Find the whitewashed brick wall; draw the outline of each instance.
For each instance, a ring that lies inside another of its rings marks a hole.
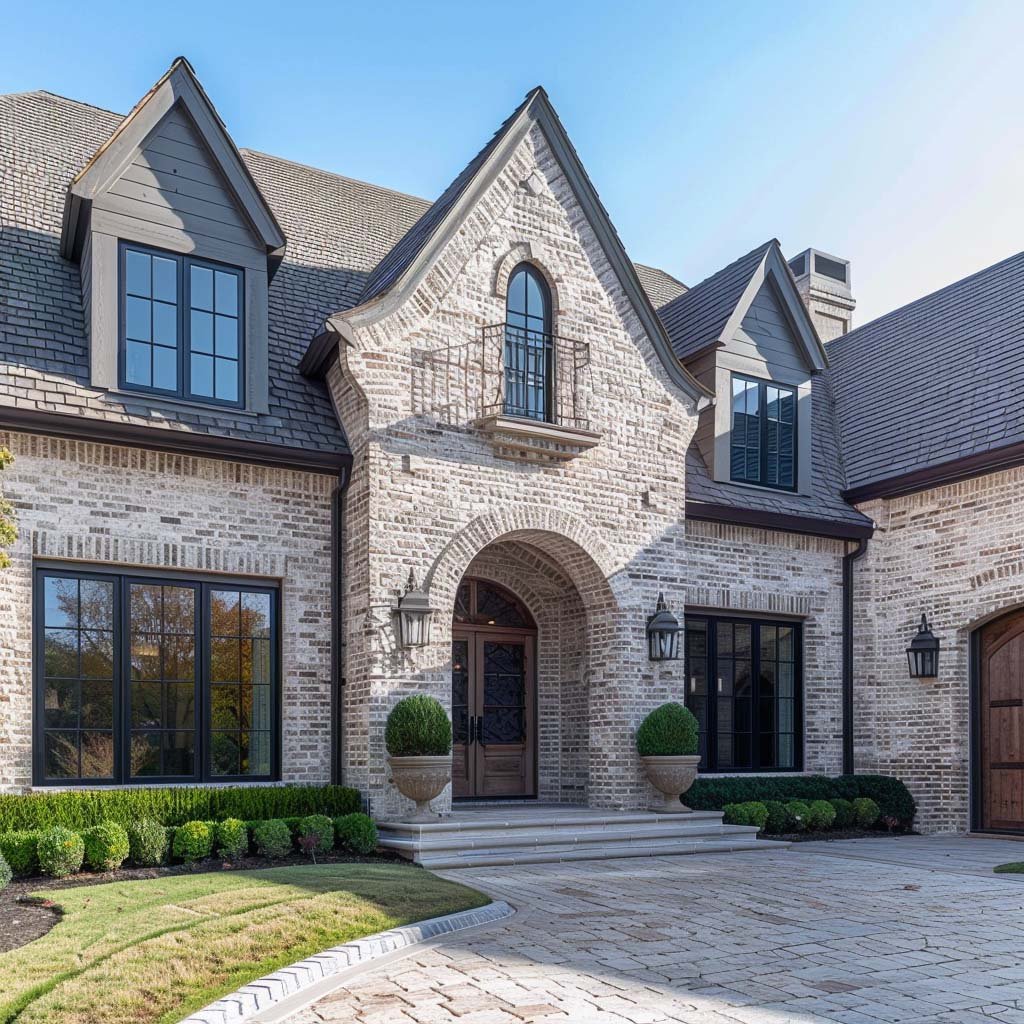
[[[17,514],[20,536],[12,552],[13,565],[0,576],[0,791],[15,791],[30,786],[32,705],[31,628],[32,559],[69,559],[87,563],[226,573],[280,581],[282,591],[283,737],[283,775],[287,781],[318,783],[330,781],[330,568],[331,495],[336,482],[334,477],[16,433],[0,435],[0,444],[11,448],[16,461],[4,474],[3,487]]]

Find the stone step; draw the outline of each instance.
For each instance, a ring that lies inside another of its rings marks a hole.
[[[701,822],[662,822],[627,825],[618,822],[607,826],[578,828],[575,822],[561,828],[540,829],[523,827],[500,831],[478,832],[466,831],[430,832],[418,837],[380,827],[380,845],[401,853],[420,850],[425,854],[445,850],[466,850],[552,847],[569,849],[582,844],[594,843],[617,846],[646,843],[664,843],[668,841],[741,836],[756,837],[757,830],[751,826],[722,825],[719,820]]]
[[[648,825],[656,823],[696,825],[705,825],[709,823],[721,823],[723,816],[721,811],[696,811],[684,814],[661,814],[653,812],[570,812],[560,815],[522,813],[505,817],[490,814],[491,809],[487,808],[487,815],[461,817],[455,816],[428,823],[392,822],[378,822],[378,828],[381,833],[421,836],[437,833],[485,833],[498,830],[522,829],[531,831],[620,827],[626,825]]]
[[[750,837],[745,838],[714,840],[708,839],[692,842],[677,840],[664,843],[617,845],[590,844],[566,850],[544,847],[522,850],[480,850],[454,854],[419,855],[416,859],[424,868],[443,870],[477,867],[513,866],[530,864],[557,863],[585,860],[672,856],[732,852],[755,852],[784,849],[790,845],[784,842],[759,840]]]

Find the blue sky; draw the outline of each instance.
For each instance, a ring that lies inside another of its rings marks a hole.
[[[860,323],[1024,248],[1024,132],[1021,115],[1020,39],[1024,37],[1024,3],[891,2],[573,3],[304,3],[29,3],[1,0],[0,93],[41,88],[126,112],[179,52],[189,57],[237,143],[429,198],[435,197],[533,84],[545,85],[634,260],[662,266],[691,285],[769,237],[777,236],[790,256],[810,244],[851,260]]]

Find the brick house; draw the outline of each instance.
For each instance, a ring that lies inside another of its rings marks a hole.
[[[1017,545],[1020,432],[1008,399],[996,423],[979,412],[983,377],[960,371],[956,398],[934,367],[1013,348],[1020,257],[852,332],[850,265],[811,248],[787,262],[773,239],[689,290],[667,272],[631,263],[545,92],[535,88],[434,204],[236,146],[186,61],[179,58],[126,118],[42,91],[1,97],[0,440],[16,457],[1,483],[20,520],[10,568],[0,575],[0,788],[206,782],[343,781],[360,789],[376,814],[399,815],[407,806],[389,783],[382,737],[386,713],[402,694],[428,691],[451,709],[456,741],[451,799],[535,798],[550,803],[630,810],[651,800],[632,743],[637,722],[660,702],[684,699],[698,716],[707,773],[884,771],[904,778],[920,802],[922,828],[1024,830],[1020,759],[1011,742],[1024,683],[1014,661],[1024,592]],[[924,611],[943,644],[938,678],[910,678],[904,652]],[[645,632],[660,598],[683,624],[682,659],[651,660]],[[427,644],[406,646],[394,611],[411,585],[433,609]],[[970,431],[949,432],[949,404]]]

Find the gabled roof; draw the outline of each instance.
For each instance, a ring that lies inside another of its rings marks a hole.
[[[661,361],[674,384],[696,401],[709,398],[709,392],[678,363],[671,350],[669,339],[597,193],[543,88],[534,88],[478,154],[466,166],[432,206],[383,259],[370,276],[360,300],[360,311],[377,319],[399,305],[420,280],[478,200],[505,165],[512,152],[534,124],[541,128],[587,219]],[[304,373],[321,373],[328,350],[316,338],[303,362]],[[368,311],[372,304],[379,304],[372,314]]]
[[[795,336],[800,344],[809,369],[817,371],[828,365],[825,351],[799,294],[791,271],[782,255],[778,240],[771,239],[704,280],[659,310],[659,316],[664,324],[677,357],[685,363],[710,348],[725,345],[739,327],[762,285],[767,281],[771,283],[788,317]]]
[[[641,283],[656,310],[670,302],[686,292],[687,286],[664,270],[638,263],[634,265]]]
[[[248,220],[257,239],[271,252],[283,249],[287,239],[220,118],[185,58],[179,56],[73,178],[67,191],[62,228],[61,255],[69,259],[75,258],[81,245],[80,222],[94,199],[113,184],[127,168],[136,152],[165,115],[175,106],[183,108],[195,124],[242,212]]]
[[[847,497],[852,500],[913,491],[1024,461],[1024,402],[1019,398],[1024,375],[1024,253],[1020,253],[879,318],[829,343],[830,365],[829,376],[835,396],[847,470]]]

